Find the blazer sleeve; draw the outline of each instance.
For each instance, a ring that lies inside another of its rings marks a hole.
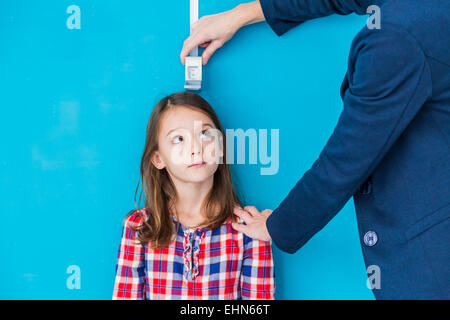
[[[266,21],[276,34],[280,36],[292,28],[308,20],[326,16],[333,14],[347,15],[353,13],[362,15],[366,14],[367,8],[371,5],[376,5],[381,4],[383,0],[302,0],[260,0],[260,4]]]
[[[289,253],[294,253],[333,218],[369,176],[415,116],[432,93],[430,69],[423,51],[413,37],[398,27],[384,23],[382,29],[373,29],[363,28],[352,43],[347,74],[341,90],[344,106],[335,129],[318,158],[269,217],[266,223],[269,232],[274,242],[280,249]]]

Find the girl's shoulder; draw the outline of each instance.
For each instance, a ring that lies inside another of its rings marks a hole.
[[[267,241],[261,240],[247,236],[246,234],[233,228],[232,225],[232,221],[230,218],[228,221],[227,219],[227,224],[232,231],[231,230],[232,233],[240,235],[242,237],[244,246],[251,246],[255,247],[258,246],[262,248],[265,247],[271,248],[272,242],[272,240]],[[236,217],[237,219],[236,223],[240,224],[247,225],[246,224],[242,218],[238,217]]]
[[[142,208],[138,210],[134,209],[130,210],[123,221],[123,226],[127,228],[135,228],[140,227],[147,218],[148,216],[148,209],[146,208]]]

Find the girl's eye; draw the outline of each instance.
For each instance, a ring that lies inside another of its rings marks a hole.
[[[181,136],[177,136],[173,138],[172,141],[174,144],[177,144],[182,142],[183,141],[183,137]]]
[[[211,136],[210,132],[207,128],[207,130],[202,131],[202,137],[208,138],[208,140]]]

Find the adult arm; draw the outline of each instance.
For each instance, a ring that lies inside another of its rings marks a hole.
[[[350,55],[349,68],[341,91],[344,107],[333,133],[316,161],[297,183],[288,195],[266,220],[267,230],[276,245],[283,251],[294,253],[334,217],[368,177],[380,162],[431,95],[431,73],[424,54],[417,42],[405,31],[385,23],[381,29],[370,30],[366,28],[361,31],[353,42]]]
[[[301,0],[259,0],[265,19],[276,34],[280,36],[296,26],[306,21],[322,17],[328,16],[332,14],[347,15],[353,13],[362,15],[367,13],[367,8],[371,5],[381,4],[383,0]]]
[[[266,20],[276,34],[281,35],[299,24],[311,19],[330,15],[334,13],[343,15],[352,13],[365,14],[368,6],[374,4],[380,3],[384,0],[348,0],[344,1],[340,0],[259,0],[241,4],[230,10],[216,14],[204,16],[191,26],[191,35],[184,41],[180,56],[180,60],[184,65],[186,56],[196,47],[200,46],[205,48],[202,57],[203,64],[207,63],[216,50],[223,46],[241,27]]]

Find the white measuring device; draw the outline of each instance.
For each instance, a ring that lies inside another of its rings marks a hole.
[[[198,55],[198,47],[196,47],[188,55],[185,60],[185,83],[184,88],[190,90],[201,90],[202,72],[202,57]],[[199,7],[198,0],[190,0],[190,18],[191,34],[192,32],[192,26],[198,19],[199,11]]]

